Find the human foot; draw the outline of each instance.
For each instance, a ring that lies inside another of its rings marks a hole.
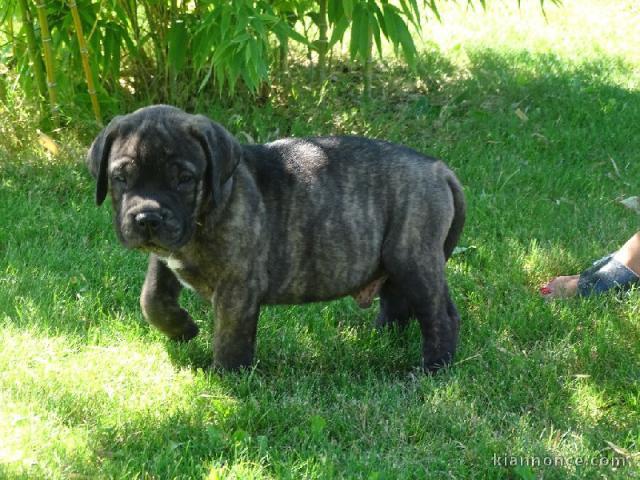
[[[540,288],[540,293],[545,299],[564,298],[575,296],[577,292],[580,275],[572,275],[570,276],[559,276],[552,279],[550,281]]]
[[[634,270],[629,267],[625,258],[620,259],[620,252],[600,258],[588,269],[578,275],[556,277],[540,288],[540,293],[545,299],[566,298],[577,295],[584,296],[602,293],[608,290],[615,289],[619,291],[624,291],[639,283],[640,278]]]

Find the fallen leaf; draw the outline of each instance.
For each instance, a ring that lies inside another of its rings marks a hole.
[[[466,247],[464,246],[456,246],[453,251],[451,256],[462,254],[469,251],[475,250],[478,248],[474,245],[471,245]]]
[[[528,117],[520,108],[516,108],[515,112],[514,112],[522,122],[526,122],[528,121]]]
[[[58,155],[59,151],[59,148],[56,142],[51,137],[40,131],[38,131],[38,141],[41,146],[54,155]]]
[[[539,133],[535,132],[532,135],[532,137],[542,140],[544,143],[548,144],[550,143],[548,139],[543,135]]]
[[[605,440],[605,441],[610,448],[616,453],[625,457],[631,457],[630,452],[623,448],[618,446],[615,444],[607,440]]]
[[[622,200],[619,202],[622,204],[626,207],[630,209],[635,211],[636,213],[640,214],[640,197],[636,196],[632,196]]]

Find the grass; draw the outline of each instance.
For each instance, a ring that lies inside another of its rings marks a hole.
[[[137,300],[144,273],[145,257],[119,247],[112,230],[109,209],[93,206],[93,184],[81,161],[92,132],[78,126],[59,135],[62,152],[56,156],[39,146],[27,107],[16,98],[1,108],[0,159],[0,478],[155,478],[356,478],[379,479],[414,478],[640,478],[640,294],[545,303],[536,294],[536,285],[553,275],[581,271],[594,259],[618,247],[637,229],[638,217],[617,202],[640,191],[640,103],[639,10],[634,1],[585,1],[547,7],[545,20],[533,1],[520,11],[497,5],[485,13],[448,5],[422,52],[417,77],[386,57],[378,65],[372,103],[360,103],[356,71],[336,67],[333,82],[322,91],[297,80],[304,72],[294,73],[292,99],[260,106],[242,102],[226,107],[211,105],[207,111],[242,139],[244,133],[261,142],[278,136],[340,133],[369,135],[400,142],[446,159],[465,184],[470,216],[461,245],[473,248],[453,258],[447,272],[463,321],[456,365],[432,378],[419,373],[420,337],[415,323],[404,334],[371,330],[376,308],[361,311],[350,301],[265,309],[261,315],[256,368],[242,373],[221,375],[206,370],[211,354],[210,308],[200,299],[185,293],[182,299],[204,332],[188,345],[172,345],[143,322]],[[520,457],[529,458],[529,464],[512,465]]]

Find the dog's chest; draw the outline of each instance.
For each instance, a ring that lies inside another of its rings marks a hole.
[[[209,283],[207,275],[192,263],[173,257],[168,257],[163,259],[168,268],[172,271],[183,286],[197,292],[205,298],[209,298],[212,296],[214,289]]]

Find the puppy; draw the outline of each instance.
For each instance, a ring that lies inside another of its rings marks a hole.
[[[88,155],[88,167],[97,181],[96,199],[99,206],[110,192],[117,236],[125,247],[149,252],[149,265],[141,296],[141,307],[146,320],[174,340],[189,340],[198,334],[198,327],[178,302],[181,287],[188,286],[213,303],[215,314],[213,366],[231,369],[247,366],[253,361],[260,305],[289,304],[331,300],[352,294],[362,306],[368,306],[375,295],[380,295],[379,327],[395,324],[404,327],[412,316],[418,320],[423,338],[423,368],[431,372],[451,361],[457,345],[459,316],[450,297],[444,267],[462,232],[465,216],[465,203],[461,185],[446,164],[405,147],[378,140],[356,137],[287,138],[262,145],[241,145],[220,125],[201,115],[191,115],[171,106],[155,105],[113,119],[94,141]]]

